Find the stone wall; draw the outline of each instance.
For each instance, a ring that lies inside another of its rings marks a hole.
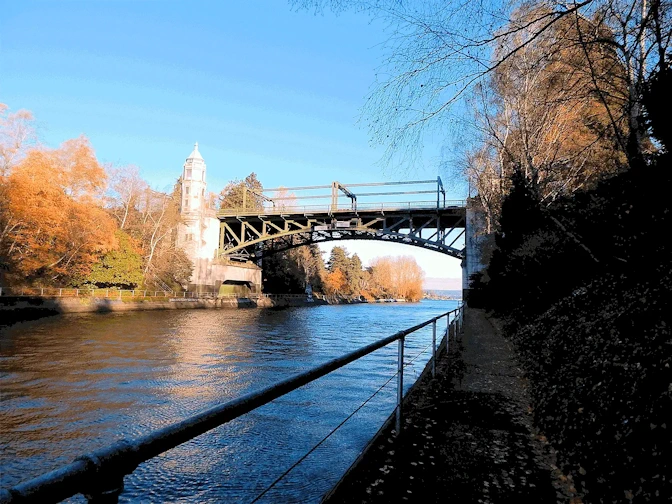
[[[260,292],[261,288],[262,276],[261,269],[253,265],[244,265],[222,264],[213,259],[198,258],[194,260],[194,271],[192,275],[190,290],[212,291],[216,291],[222,283],[228,280],[236,282],[249,282],[252,287],[257,286],[253,290]]]

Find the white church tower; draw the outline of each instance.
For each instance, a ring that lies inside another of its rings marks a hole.
[[[210,236],[214,232],[208,228],[218,228],[218,222],[208,222],[214,218],[212,210],[208,208],[206,194],[206,164],[198,149],[198,143],[196,143],[192,152],[183,164],[181,212],[183,222],[178,238],[178,245],[185,250],[192,260],[201,259],[214,259],[217,247],[218,234],[214,239]]]
[[[191,214],[201,213],[205,210],[206,166],[205,162],[198,150],[198,143],[195,143],[194,149],[185,162],[183,166],[182,187],[182,209],[185,216]]]
[[[196,143],[193,150],[183,165],[181,204],[182,223],[179,228],[177,239],[177,245],[185,251],[194,264],[194,269],[191,280],[191,284],[207,284],[211,283],[208,278],[210,269],[217,253],[219,236],[219,222],[215,215],[214,209],[209,208],[206,188],[206,164],[198,149],[198,143]]]
[[[255,292],[259,292],[261,287],[261,270],[254,265],[238,266],[227,264],[217,258],[219,243],[220,222],[217,218],[215,209],[210,206],[206,183],[206,164],[198,149],[198,143],[196,143],[193,150],[184,163],[181,181],[182,190],[181,211],[182,222],[178,229],[177,246],[183,249],[194,264],[194,268],[190,282],[190,288],[208,291],[216,290],[223,282],[243,283],[249,285]]]

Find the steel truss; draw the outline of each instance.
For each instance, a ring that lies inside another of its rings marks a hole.
[[[465,258],[465,250],[454,246],[465,233],[465,210],[462,206],[449,208],[367,212],[327,212],[319,214],[294,214],[264,215],[259,214],[225,215],[220,216],[220,257],[254,261],[275,253],[304,245],[337,240],[375,240],[413,245],[461,259]]]

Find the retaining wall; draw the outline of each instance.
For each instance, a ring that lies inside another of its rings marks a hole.
[[[148,310],[187,309],[207,309],[218,308],[222,309],[251,308],[261,307],[263,308],[318,305],[327,303],[318,299],[308,303],[304,297],[280,296],[272,298],[262,297],[256,299],[240,298],[196,299],[182,298],[127,300],[89,297],[85,298],[50,297],[1,296],[0,301],[0,325],[39,318],[52,315],[68,313],[101,313]]]

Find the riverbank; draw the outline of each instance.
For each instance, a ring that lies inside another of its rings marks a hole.
[[[286,295],[272,295],[250,298],[238,297],[204,298],[156,297],[134,298],[73,297],[24,296],[0,296],[0,325],[8,325],[18,322],[66,313],[101,313],[158,310],[193,309],[234,309],[257,308],[275,308],[346,304],[360,304],[369,302],[361,299],[337,296],[314,297],[310,300],[304,295],[290,294]],[[371,302],[408,302],[404,300],[375,300]]]
[[[400,436],[395,438],[389,425],[378,434],[365,454],[326,499],[326,503],[353,502],[379,503],[398,502],[442,502],[451,501],[468,503],[541,502],[580,502],[555,466],[554,453],[544,439],[533,430],[527,388],[511,344],[505,340],[495,322],[488,319],[482,310],[466,309],[463,337],[450,353],[441,355],[437,362],[437,376],[426,375],[404,399],[404,422]]]
[[[266,308],[300,306],[311,306],[330,303],[317,299],[308,302],[305,296],[288,296],[281,296],[250,298],[207,298],[201,299],[191,298],[150,298],[129,300],[92,297],[44,297],[6,296],[0,297],[0,317],[2,325],[6,325],[25,320],[32,320],[47,316],[70,313],[100,313],[157,310],[192,309],[229,309],[252,308]]]

